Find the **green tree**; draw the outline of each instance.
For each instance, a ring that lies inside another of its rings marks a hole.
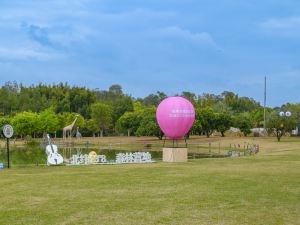
[[[163,135],[163,134],[156,120],[156,109],[155,107],[151,107],[144,110],[141,117],[142,117],[138,128],[136,132],[136,135],[139,136],[154,136],[160,138],[158,139],[162,139]]]
[[[101,138],[102,136],[103,138],[103,132],[107,129],[112,125],[112,108],[110,105],[98,102],[99,103],[95,103],[91,106],[92,118],[100,131]]]
[[[295,117],[285,117],[279,116],[279,112],[275,112],[270,115],[267,121],[267,126],[269,133],[274,133],[279,143],[283,135],[287,132],[291,132],[292,129],[296,122],[296,121]]]
[[[133,112],[127,112],[122,115],[119,119],[116,126],[118,131],[121,132],[126,131],[128,136],[132,135],[130,134],[135,134],[140,125],[140,124],[142,117],[142,111],[137,111]]]
[[[113,94],[114,95],[119,96],[123,95],[123,93],[121,85],[115,84],[113,86],[112,84],[109,88],[109,93]]]
[[[181,93],[181,97],[183,97],[187,99],[194,105],[196,104],[196,100],[197,100],[196,94],[188,91],[184,91]]]
[[[219,95],[217,95],[205,93],[198,97],[198,99],[197,103],[198,107],[206,108],[204,107],[211,107],[221,101],[222,101],[222,97]]]
[[[22,137],[27,135],[31,135],[31,136],[37,132],[38,132],[37,121],[37,117],[38,117],[37,113],[29,112],[22,112],[24,113],[19,113],[14,116],[12,120],[12,124],[17,135],[19,135]]]
[[[38,132],[42,134],[51,133],[52,133],[56,132],[59,127],[59,121],[58,117],[55,113],[53,107],[52,107],[45,110],[38,114],[37,119],[37,124]]]
[[[93,133],[93,137],[97,136],[95,135],[99,129],[97,126],[97,125],[93,119],[90,119],[86,121],[86,125],[87,129]]]
[[[127,96],[123,96],[118,99],[117,99],[112,103],[113,115],[113,122],[114,126],[115,124],[120,117],[126,112],[132,112],[133,110],[133,102],[131,98]]]
[[[230,128],[233,124],[233,121],[231,115],[227,113],[218,113],[216,116],[216,128],[221,134],[223,138],[225,136],[225,132],[230,129]]]
[[[155,94],[151,94],[146,97],[145,98],[141,100],[144,105],[147,106],[158,106],[162,100],[163,101],[166,97],[167,99],[167,95],[163,92],[159,92],[159,91]]]
[[[196,116],[197,119],[200,123],[201,130],[205,132],[207,137],[209,138],[213,132],[213,131],[217,129],[217,113],[215,113],[211,107],[206,107],[204,108],[196,111],[199,113]]]
[[[196,118],[198,117],[196,117],[192,128],[190,132],[192,135],[195,134],[196,134],[200,135],[202,130],[200,121]]]
[[[252,123],[251,119],[250,118],[247,114],[239,114],[239,115],[235,117],[234,121],[235,127],[239,128],[244,135],[245,136],[249,135],[251,133]]]

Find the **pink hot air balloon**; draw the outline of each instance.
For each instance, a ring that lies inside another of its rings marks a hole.
[[[161,102],[157,108],[156,115],[157,121],[161,129],[167,137],[172,138],[170,139],[176,140],[182,138],[186,134],[187,134],[193,125],[195,118],[195,110],[191,102],[184,98],[180,97],[169,97]]]

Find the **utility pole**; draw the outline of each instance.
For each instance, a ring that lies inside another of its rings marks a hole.
[[[266,87],[267,89],[267,79],[265,75],[264,82],[264,128],[266,131],[266,104],[267,92]]]

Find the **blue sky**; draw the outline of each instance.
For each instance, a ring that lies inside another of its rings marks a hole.
[[[268,78],[268,106],[276,106],[288,102],[300,102],[300,1],[294,0],[205,0],[142,0],[117,0],[0,0],[0,84],[14,80],[27,84],[67,82],[71,84],[95,88],[106,89],[112,84],[121,84],[125,92],[135,97],[142,97],[159,90],[171,95],[188,90],[199,94],[206,92],[218,94],[225,90],[233,91],[242,96],[249,96],[262,103],[263,98],[263,79],[266,74]]]

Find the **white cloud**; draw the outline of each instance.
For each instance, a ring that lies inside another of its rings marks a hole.
[[[168,27],[154,31],[154,36],[164,37],[171,38],[176,38],[190,42],[200,45],[208,45],[213,47],[217,47],[217,45],[214,40],[210,34],[206,32],[194,33],[188,30],[180,28],[181,27],[175,26],[170,26],[172,27]]]
[[[40,49],[36,49],[29,47],[0,47],[0,59],[11,60],[29,60],[27,59],[33,60],[31,59],[42,61],[47,61],[61,59],[65,56],[64,55],[55,52],[47,51],[41,51]]]
[[[293,37],[299,37],[300,35],[300,17],[290,17],[286,18],[281,18],[277,19],[273,18],[272,19],[268,19],[260,23],[259,22],[259,27],[265,32],[276,35],[280,36]]]

